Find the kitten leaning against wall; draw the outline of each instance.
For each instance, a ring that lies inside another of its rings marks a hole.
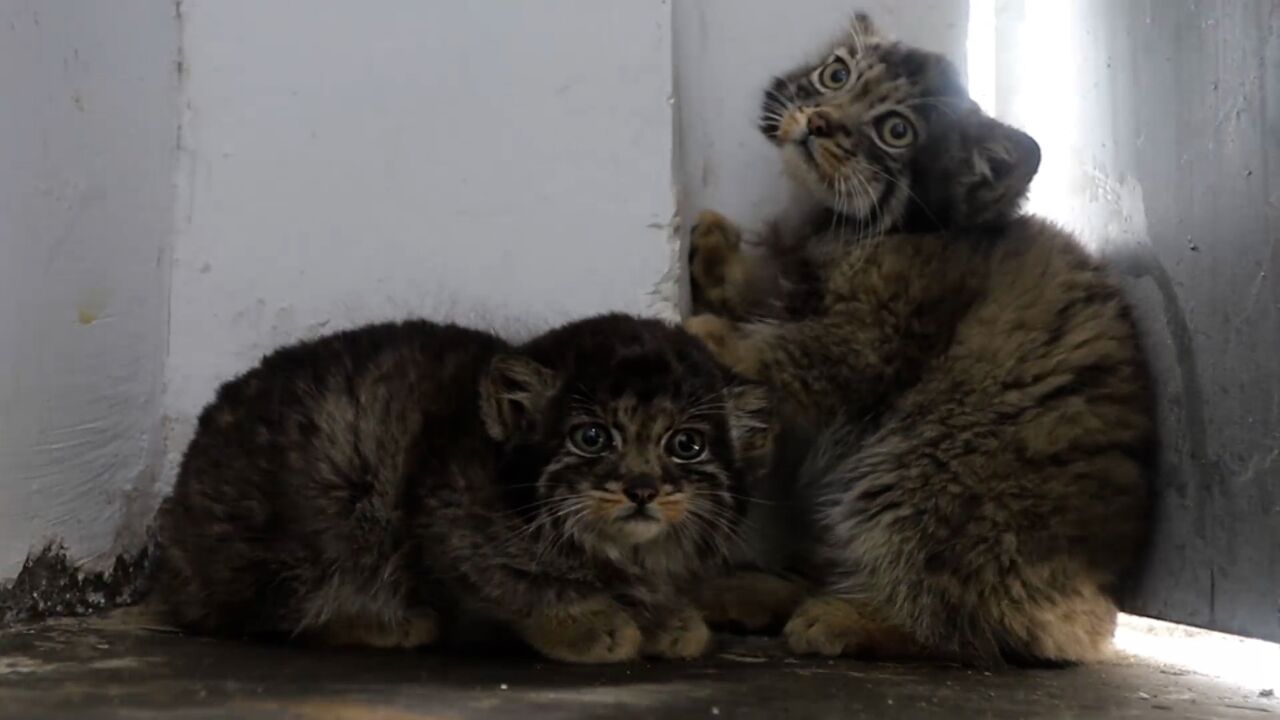
[[[692,269],[698,313],[685,324],[737,372],[772,385],[792,425],[814,429],[800,450],[794,466],[778,468],[816,524],[817,536],[799,562],[805,584],[747,572],[725,582],[706,599],[709,616],[750,626],[785,618],[785,636],[796,652],[947,659],[973,663],[1090,661],[1108,648],[1117,612],[1115,597],[1145,543],[1154,425],[1148,375],[1127,305],[1105,270],[1062,229],[1018,211],[1041,157],[1034,139],[987,116],[970,100],[954,66],[942,56],[886,39],[861,15],[850,33],[823,54],[821,61],[778,78],[765,93],[761,130],[778,148],[788,172],[826,208],[805,228],[774,231],[756,254],[746,251],[740,231],[716,213],[704,213],[693,231]]]
[[[612,315],[574,322],[515,348],[488,333],[418,321],[370,326],[277,350],[242,376],[225,384],[203,414],[159,523],[160,574],[156,596],[182,628],[223,636],[296,638],[341,645],[415,647],[432,643],[462,617],[484,616],[504,622],[548,657],[575,662],[614,662],[645,655],[687,659],[705,652],[711,634],[686,597],[707,574],[719,570],[743,510],[744,472],[769,451],[768,398],[764,389],[737,381],[691,336],[655,321]]]

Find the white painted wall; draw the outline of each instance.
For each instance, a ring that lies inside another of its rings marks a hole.
[[[123,522],[136,496],[148,496],[153,479],[165,330],[167,247],[172,225],[177,96],[177,28],[171,3],[154,0],[114,0],[110,3],[71,3],[0,0],[0,315],[0,579],[14,576],[31,546],[54,538],[63,540],[76,558],[108,557],[121,528],[141,526]]]
[[[526,0],[384,0],[373,5],[345,0],[188,0],[183,4],[185,68],[180,214],[173,269],[172,317],[165,402],[170,448],[169,478],[198,413],[217,386],[281,343],[362,323],[412,314],[508,328],[507,317],[529,326],[607,310],[659,313],[662,303],[651,294],[669,266],[668,225],[673,216],[670,9],[668,1]]]

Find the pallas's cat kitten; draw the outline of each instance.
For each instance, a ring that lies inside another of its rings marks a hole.
[[[686,324],[741,374],[774,385],[792,423],[815,429],[789,479],[808,497],[820,537],[806,559],[814,594],[805,600],[768,577],[740,576],[709,603],[712,614],[750,624],[794,610],[783,632],[796,652],[949,658],[973,662],[1090,660],[1108,647],[1117,612],[1113,597],[1145,540],[1146,477],[1154,435],[1147,373],[1128,310],[1117,287],[1068,233],[1018,210],[1040,161],[1033,139],[986,116],[968,97],[955,68],[941,56],[883,39],[862,15],[851,33],[819,61],[780,78],[766,92],[761,130],[778,147],[789,173],[826,208],[808,230],[777,231],[758,254],[743,251],[739,232],[721,215],[704,214],[693,233],[692,267],[700,312]]]
[[[515,348],[487,333],[421,321],[370,326],[281,349],[223,388],[203,414],[160,518],[161,597],[181,627],[219,635],[300,637],[333,644],[408,647],[430,644],[462,617],[482,616],[507,623],[535,648],[551,658],[580,662],[622,661],[641,654],[680,658],[701,654],[710,640],[705,623],[683,598],[724,556],[742,509],[743,468],[768,451],[767,393],[734,381],[695,338],[656,321],[611,315],[571,323]]]

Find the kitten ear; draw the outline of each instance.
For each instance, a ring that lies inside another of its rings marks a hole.
[[[480,382],[481,415],[487,431],[494,440],[503,441],[536,428],[538,416],[544,404],[554,392],[558,384],[555,375],[551,370],[528,358],[517,355],[505,354],[494,358]]]
[[[868,13],[860,11],[855,13],[851,27],[851,32],[858,44],[869,42],[882,41],[886,38],[880,31]]]
[[[774,427],[772,420],[772,401],[769,391],[765,386],[754,384],[736,384],[726,390],[727,415],[732,443],[739,459],[751,464],[766,464],[772,450]]]
[[[1026,133],[983,115],[979,121],[972,157],[972,180],[967,192],[968,206],[965,220],[972,223],[998,220],[1013,214],[1024,199],[1041,161],[1040,147],[1032,137]]]

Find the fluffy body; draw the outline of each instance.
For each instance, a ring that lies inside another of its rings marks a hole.
[[[479,616],[506,624],[548,657],[575,662],[610,662],[647,654],[690,658],[706,650],[710,633],[684,597],[722,561],[740,517],[744,459],[768,450],[766,397],[759,388],[736,384],[695,339],[659,322],[612,315],[572,323],[515,348],[488,333],[419,321],[364,327],[275,351],[248,373],[225,384],[205,411],[159,519],[160,597],[182,628],[223,636],[304,638],[331,644],[410,648],[431,643],[463,620]],[[681,463],[673,459],[672,435],[681,432]]]
[[[772,588],[757,594],[771,605],[733,610],[745,625],[788,614],[785,634],[795,651],[877,657],[926,657],[986,664],[1005,661],[1072,662],[1094,660],[1108,647],[1116,617],[1115,597],[1145,540],[1148,472],[1154,440],[1148,375],[1125,300],[1104,271],[1067,232],[1017,211],[1040,159],[1034,140],[985,116],[968,98],[951,64],[940,56],[883,39],[862,16],[853,34],[818,63],[777,80],[766,94],[762,131],[779,146],[789,170],[827,208],[808,228],[767,237],[763,252],[747,253],[740,231],[722,216],[705,212],[694,229],[692,267],[701,312],[686,323],[735,371],[774,386],[803,446],[778,455],[801,459],[779,467],[819,530],[802,563],[808,599]]]

